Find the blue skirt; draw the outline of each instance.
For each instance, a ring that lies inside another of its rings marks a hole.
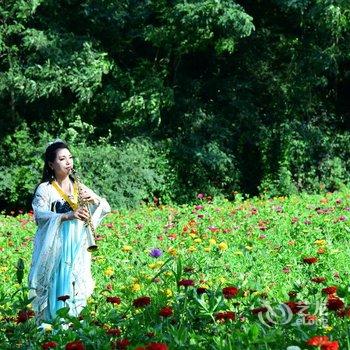
[[[53,320],[56,316],[56,311],[66,306],[70,307],[69,314],[73,316],[78,316],[78,311],[75,305],[80,305],[83,301],[78,299],[75,285],[76,287],[76,280],[80,277],[73,274],[73,265],[78,252],[82,243],[82,231],[77,229],[77,220],[70,220],[62,223],[62,227],[60,233],[62,237],[61,257],[58,266],[53,274],[48,293],[48,305],[46,312],[45,319],[48,321]],[[60,297],[65,298],[70,297],[64,301],[65,300],[59,300]]]

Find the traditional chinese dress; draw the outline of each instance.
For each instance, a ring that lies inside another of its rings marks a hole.
[[[88,298],[92,293],[94,288],[94,283],[91,272],[91,253],[87,251],[87,226],[79,219],[61,221],[62,214],[73,210],[71,201],[63,198],[50,182],[43,182],[37,187],[32,204],[35,220],[38,226],[34,240],[34,248],[28,280],[30,289],[29,296],[32,300],[32,305],[36,315],[37,324],[43,321],[50,321],[55,318],[57,310],[65,306],[69,306],[71,315],[77,316],[85,305]],[[99,205],[90,205],[92,223],[96,228],[102,219],[111,210],[108,203],[104,198],[100,198]]]

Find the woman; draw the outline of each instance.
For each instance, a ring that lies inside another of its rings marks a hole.
[[[29,276],[29,297],[33,298],[32,305],[36,315],[36,320],[38,324],[44,321],[50,322],[55,318],[57,310],[68,305],[70,309],[70,315],[77,316],[85,305],[88,298],[93,293],[94,283],[91,273],[91,255],[88,251],[87,232],[88,226],[86,222],[90,214],[85,207],[77,207],[77,201],[78,197],[77,184],[71,174],[73,167],[73,158],[66,144],[61,141],[56,141],[48,146],[45,153],[45,161],[41,183],[36,188],[32,204],[35,220],[38,226],[34,241],[34,249]],[[87,187],[81,184],[80,197],[90,203],[91,220],[94,227],[98,225],[103,217],[110,211],[110,207],[106,200],[100,197]]]

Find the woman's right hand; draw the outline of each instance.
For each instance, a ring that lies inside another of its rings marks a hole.
[[[77,210],[69,212],[70,213],[63,214],[62,219],[64,221],[78,219],[78,220],[87,221],[89,217],[89,213],[86,207],[79,207]]]
[[[73,214],[73,219],[78,219],[83,221],[87,221],[89,217],[89,213],[87,208],[85,207],[79,207],[76,211],[72,212]]]

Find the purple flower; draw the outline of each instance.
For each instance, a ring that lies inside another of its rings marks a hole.
[[[204,208],[203,207],[202,205],[196,205],[195,208],[196,210],[200,210]]]
[[[160,257],[163,253],[161,249],[157,248],[152,248],[149,254],[149,255],[155,258],[156,258]]]
[[[197,196],[198,199],[203,199],[204,198],[204,194],[203,193],[199,193]]]

